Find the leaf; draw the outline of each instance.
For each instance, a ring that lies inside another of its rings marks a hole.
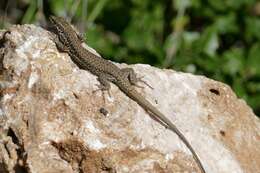
[[[252,76],[256,75],[260,77],[260,44],[258,43],[257,43],[253,45],[249,51],[248,56],[247,62],[246,64],[250,74]]]
[[[203,33],[199,42],[199,45],[197,46],[200,46],[203,52],[212,57],[216,55],[216,51],[219,46],[218,39],[217,29],[214,27],[208,27]]]
[[[191,47],[194,42],[200,38],[200,33],[198,32],[188,32],[184,31],[182,34],[184,44],[186,44],[183,46],[187,47]]]
[[[189,0],[174,0],[173,3],[174,1],[174,6],[176,10],[186,9],[187,8],[191,5],[191,1]]]
[[[218,16],[216,17],[214,25],[217,29],[218,33],[224,34],[225,33],[234,33],[239,31],[239,29],[236,23],[236,17],[234,13],[230,12],[229,14],[225,15]]]
[[[247,17],[246,20],[246,25],[245,23],[246,29],[245,35],[247,40],[250,41],[254,40],[256,38],[259,42],[260,40],[260,20],[258,16],[258,18],[256,17]]]
[[[232,88],[238,96],[245,99],[247,98],[247,94],[246,87],[245,88],[246,84],[242,79],[243,78],[234,78],[234,82],[232,86]]]
[[[35,13],[37,9],[37,3],[33,1],[32,1],[26,11],[22,19],[22,22],[20,23],[30,23],[35,16]]]
[[[260,107],[260,93],[257,93],[255,94],[249,99],[248,98],[248,103],[254,108],[255,108],[256,111],[258,109],[259,111]],[[260,114],[257,115],[260,116]]]
[[[105,31],[102,28],[95,25],[91,25],[93,26],[89,27],[86,33],[86,40],[87,44],[95,49],[100,53],[108,57],[109,57],[113,56],[115,52],[114,47],[114,45],[110,39],[105,35]]]
[[[93,22],[101,12],[108,1],[109,0],[99,0],[96,4],[94,8],[89,15],[88,20],[89,22]]]
[[[132,51],[138,52],[145,51],[149,51],[150,54],[154,54],[158,59],[162,58],[163,53],[162,52],[160,38],[163,30],[163,25],[162,21],[163,13],[162,6],[158,5],[147,11],[134,10],[132,20],[130,21],[128,26],[123,33],[123,39],[127,46]]]
[[[223,56],[223,71],[227,74],[233,76],[234,76],[242,70],[244,66],[244,53],[242,49],[237,48],[233,48],[233,49],[226,51]]]

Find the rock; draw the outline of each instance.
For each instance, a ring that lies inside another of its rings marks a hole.
[[[18,25],[10,28],[10,32],[1,43],[1,71],[0,138],[0,172],[9,173],[21,171],[35,173],[82,172],[86,173],[106,172],[129,173],[158,172],[200,172],[191,154],[176,134],[166,129],[159,123],[153,119],[136,103],[123,94],[114,84],[111,89],[111,95],[97,91],[98,82],[95,76],[87,71],[81,70],[72,62],[67,54],[58,51],[48,32],[42,28],[31,25]],[[254,173],[260,170],[260,122],[243,100],[237,98],[231,89],[225,84],[200,76],[155,68],[148,65],[134,65],[116,64],[120,67],[133,67],[137,74],[150,84],[154,88],[152,89],[142,84],[144,88],[136,88],[139,92],[176,124],[186,137],[198,154],[207,173]]]

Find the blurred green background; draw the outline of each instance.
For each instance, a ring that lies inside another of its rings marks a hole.
[[[11,24],[15,24],[32,23],[44,25],[46,21],[45,18],[52,14],[65,17],[73,23],[79,28],[80,32],[85,33],[86,42],[105,57],[118,62],[124,62],[129,64],[136,63],[145,63],[162,68],[169,68],[181,71],[204,75],[210,78],[229,84],[240,98],[244,98],[258,116],[260,113],[260,1],[254,0],[158,0],[62,0],[1,0],[0,8],[1,28],[6,28]]]

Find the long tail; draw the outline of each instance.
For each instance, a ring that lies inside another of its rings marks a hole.
[[[206,173],[205,169],[204,169],[200,160],[198,156],[190,144],[185,137],[171,121],[166,117],[156,108],[146,99],[139,93],[135,90],[134,89],[130,91],[132,92],[125,92],[127,95],[129,97],[139,104],[142,107],[147,111],[151,114],[150,115],[157,119],[161,123],[167,128],[171,130],[177,134],[178,136],[184,143],[189,149],[192,154],[202,173]]]

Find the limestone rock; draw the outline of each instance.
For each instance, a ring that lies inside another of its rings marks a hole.
[[[190,152],[176,135],[151,118],[140,106],[122,93],[114,84],[109,94],[96,91],[98,82],[94,75],[77,67],[66,53],[58,51],[48,32],[42,28],[31,25],[18,25],[10,28],[10,33],[6,34],[5,40],[1,40],[1,74],[0,135],[0,172],[9,173],[23,171],[34,173],[56,173],[60,172],[71,173],[77,172],[92,173],[100,172],[135,173],[155,173],[200,172]],[[120,67],[133,67],[139,77],[141,77],[154,88],[152,89],[140,83],[144,87],[136,89],[171,120],[172,120],[189,141],[199,156],[203,165],[208,173],[254,173],[260,170],[260,122],[243,100],[237,98],[231,89],[225,84],[200,76],[168,70],[164,70],[141,64],[134,65],[116,64]]]

